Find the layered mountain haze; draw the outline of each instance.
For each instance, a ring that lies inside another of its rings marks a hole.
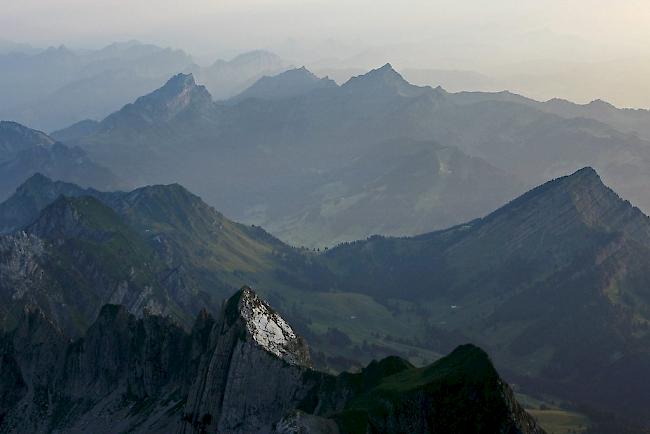
[[[275,75],[291,69],[291,65],[280,57],[270,52],[262,50],[257,50],[241,54],[228,61],[218,60],[211,65],[197,71],[197,80],[205,85],[216,100],[226,100],[242,92],[265,76]]]
[[[555,98],[545,101],[539,101],[507,91],[497,92],[465,92],[458,92],[458,99],[474,103],[482,101],[502,101],[515,102],[533,107],[540,110],[567,118],[577,118],[592,119],[608,125],[622,132],[635,134],[645,140],[650,139],[650,132],[648,128],[648,121],[650,117],[650,111],[645,109],[639,109],[619,108],[606,101],[598,99],[585,104],[579,104],[560,98]]]
[[[0,121],[0,200],[4,200],[20,185],[29,177],[36,173],[42,173],[55,178],[102,189],[114,189],[120,187],[121,183],[110,170],[88,158],[87,154],[79,147],[70,147],[56,141],[46,134],[13,122]]]
[[[122,43],[115,43],[98,50],[73,51],[63,46],[29,54],[15,53],[0,56],[0,92],[3,96],[3,106],[0,112],[0,118],[11,119],[45,130],[54,130],[84,119],[96,119],[104,117],[136,97],[151,91],[160,86],[172,74],[192,68],[193,62],[190,56],[182,51],[129,41]]]
[[[0,34],[0,434],[650,434],[650,86],[642,77],[650,72],[650,5],[638,0],[529,2],[497,0],[488,4],[440,0],[411,2],[262,0],[134,1],[23,0],[1,7]]]
[[[327,77],[323,78],[319,78],[304,67],[297,69],[292,69],[274,76],[264,76],[244,91],[230,99],[229,102],[234,103],[251,98],[255,99],[278,100],[301,96],[320,89],[336,87],[336,83]]]
[[[258,50],[243,53],[230,60],[218,60],[207,66],[198,65],[190,55],[182,50],[161,47],[136,41],[111,43],[101,49],[87,50],[73,50],[64,46],[0,53],[0,93],[3,97],[3,104],[0,110],[0,119],[9,119],[48,131],[57,130],[84,120],[100,120],[136,98],[160,87],[170,76],[180,73],[194,73],[200,82],[206,85],[215,99],[227,99],[240,93],[264,76],[277,74],[291,68],[290,63],[270,52]]]
[[[512,432],[526,434],[543,434],[542,430],[514,399],[512,391],[499,377],[484,351],[470,345],[460,347],[447,357],[426,368],[416,369],[406,361],[395,357],[371,364],[358,374],[342,374],[337,377],[310,369],[309,348],[289,325],[249,288],[243,288],[226,302],[218,318],[202,312],[188,333],[165,318],[148,314],[138,320],[119,305],[105,305],[83,338],[70,342],[40,310],[28,311],[14,331],[2,336],[0,367],[2,374],[0,412],[0,429],[11,432],[91,431],[99,433],[121,431],[137,432],[230,433],[291,433],[298,429],[316,434],[365,432],[369,429],[398,433],[447,431],[474,432]],[[423,403],[414,408],[413,402]]]
[[[350,240],[388,229],[390,234],[411,234],[442,227],[483,214],[521,190],[518,181],[480,161],[466,156],[452,148],[446,152],[460,173],[450,174],[437,160],[442,148],[434,143],[419,143],[407,138],[396,138],[390,144],[378,134],[375,143],[349,138],[350,120],[363,111],[388,109],[393,99],[407,100],[413,95],[428,95],[435,91],[408,85],[389,65],[366,77],[356,79],[340,88],[331,82],[316,79],[304,69],[265,79],[226,105],[209,106],[198,85],[194,94],[176,85],[178,78],[173,79],[157,93],[169,97],[164,102],[152,94],[102,121],[93,131],[75,139],[65,130],[54,135],[81,145],[96,158],[115,168],[121,176],[135,183],[162,182],[171,177],[180,179],[231,215],[269,228],[287,240],[311,246]],[[346,206],[333,205],[316,212],[324,194],[328,202],[350,203],[369,195],[371,202],[380,200],[369,188],[400,191],[411,210],[421,202],[428,202],[418,224],[386,220],[367,226],[364,220],[371,210],[359,206],[338,224],[358,228],[345,233],[328,230],[317,233],[309,230],[323,221],[334,222],[332,211]],[[409,166],[418,163],[413,156],[419,152],[433,156],[431,163],[437,173],[449,178],[449,181],[424,180],[421,187],[411,193],[397,185],[402,171],[419,170]],[[441,195],[453,198],[464,185],[483,185],[484,191],[453,205],[435,197]],[[149,108],[141,108],[141,101],[152,101],[146,107],[157,106],[171,118],[163,126],[149,123]],[[288,126],[280,136],[277,132],[281,123],[289,121],[296,126],[303,123],[305,114],[315,119],[306,123],[317,131],[302,131]],[[376,87],[386,90],[382,103],[376,103],[361,97]],[[314,88],[292,87],[292,92],[283,91],[299,75]],[[188,103],[180,113],[169,113],[167,109],[181,99]],[[368,160],[380,160],[399,167],[378,167],[374,172]],[[239,127],[243,119],[257,119],[255,129]],[[471,179],[474,165],[483,166],[478,172],[486,175],[484,179]],[[347,104],[349,113],[331,112],[331,106]],[[324,131],[339,128],[341,140]],[[280,93],[273,97],[263,96],[269,89]],[[286,116],[286,120],[263,119],[269,116]],[[259,104],[279,106],[260,111]],[[322,122],[332,115],[339,120]],[[304,226],[292,223],[306,219]],[[369,125],[362,134],[375,129]],[[443,211],[448,204],[454,211]],[[298,108],[307,103],[311,108]]]
[[[130,432],[323,434],[459,432],[544,433],[620,434],[650,431],[650,276],[650,153],[649,112],[618,108],[600,99],[581,105],[557,98],[542,102],[511,92],[451,92],[431,80],[453,81],[451,69],[404,68],[404,76],[389,63],[369,71],[354,68],[353,59],[373,59],[372,49],[345,59],[309,63],[339,79],[338,83],[262,49],[201,66],[186,52],[131,41],[88,50],[56,48],[0,54],[0,116],[53,132],[49,134],[13,121],[0,121],[0,432]],[[455,77],[460,81],[490,80],[467,67]],[[210,51],[233,52],[216,44]]]
[[[599,120],[554,113],[550,106],[507,93],[450,93],[441,88],[413,86],[388,64],[338,86],[301,69],[262,79],[247,91],[225,103],[210,103],[208,93],[188,76],[177,76],[157,91],[103,120],[92,129],[69,128],[54,135],[78,146],[133,184],[181,182],[229,215],[241,221],[264,226],[286,241],[310,247],[324,247],[374,234],[411,235],[445,227],[482,216],[532,186],[587,165],[595,166],[611,185],[643,209],[650,209],[647,190],[650,143],[632,134],[614,129],[621,123],[606,124]],[[386,206],[398,192],[405,212]],[[432,169],[413,181],[426,160]],[[152,106],[165,122],[151,122]],[[443,147],[454,162],[446,166]],[[369,173],[370,161],[382,162]],[[402,190],[402,186],[414,184],[418,187]],[[420,161],[416,152],[427,156]],[[473,193],[468,186],[480,187]]]
[[[275,219],[270,219],[263,225],[270,231],[292,245],[332,245],[377,234],[392,235],[413,235],[427,232],[433,227],[447,227],[486,213],[496,203],[505,203],[521,189],[521,183],[515,178],[480,159],[470,157],[453,147],[447,147],[431,142],[400,138],[375,144],[366,155],[323,177],[323,184],[310,193],[305,202],[294,214]]]

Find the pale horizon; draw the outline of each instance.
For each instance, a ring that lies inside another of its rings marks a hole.
[[[509,90],[542,100],[558,97],[582,103],[601,98],[621,107],[650,108],[650,88],[645,79],[650,71],[650,4],[633,0],[618,1],[615,8],[604,0],[585,0],[533,2],[498,0],[486,4],[478,1],[460,3],[446,0],[397,2],[359,0],[350,2],[281,0],[221,1],[195,0],[186,2],[139,0],[135,1],[111,0],[90,2],[78,0],[47,2],[28,0],[5,5],[0,21],[0,39],[40,47],[64,45],[71,48],[98,48],[116,41],[132,40],[185,50],[202,64],[254,49],[270,50],[293,63],[313,68],[371,68],[390,62],[398,69],[417,68],[474,72],[491,78],[493,82],[469,90]]]

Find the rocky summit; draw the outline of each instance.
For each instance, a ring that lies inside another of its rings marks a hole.
[[[396,356],[372,363],[358,373],[345,373],[335,376],[312,369],[307,345],[288,323],[251,289],[246,286],[225,302],[216,319],[203,310],[198,316],[191,330],[187,332],[168,318],[147,314],[138,319],[120,305],[106,305],[83,337],[70,341],[41,310],[26,310],[18,327],[0,337],[0,429],[1,433],[111,433],[116,432],[157,433],[381,433],[455,432],[540,434],[544,433],[515,400],[511,390],[499,377],[485,352],[471,345],[459,347],[452,354],[425,368],[417,368]]]

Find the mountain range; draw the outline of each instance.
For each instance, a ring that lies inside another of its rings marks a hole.
[[[444,89],[411,85],[388,64],[340,85],[318,79],[304,68],[261,79],[246,92],[225,102],[210,102],[209,92],[188,75],[174,76],[164,87],[79,132],[78,126],[53,133],[53,137],[83,148],[94,160],[108,167],[132,185],[180,182],[235,219],[263,226],[289,243],[321,248],[379,233],[387,235],[415,235],[480,217],[537,184],[588,165],[596,168],[606,181],[643,210],[650,210],[650,197],[647,192],[650,144],[627,112],[617,110],[618,116],[631,121],[623,131],[623,121],[606,123],[596,119],[563,111],[507,93],[448,93]],[[161,113],[163,122],[152,122],[151,109]],[[386,203],[399,203],[387,211]]]
[[[410,84],[389,64],[338,85],[303,68],[289,69],[269,53],[258,52],[211,66],[214,81],[207,87],[203,69],[175,75],[161,87],[99,120],[87,119],[49,135],[13,122],[0,122],[0,200],[10,196],[0,207],[0,314],[3,384],[0,399],[0,421],[10,432],[22,420],[36,420],[30,430],[46,432],[63,427],[80,431],[97,417],[106,421],[111,408],[123,412],[124,430],[156,430],[171,423],[187,432],[232,428],[243,432],[293,429],[305,424],[342,432],[397,431],[428,416],[401,419],[384,406],[403,409],[414,400],[439,405],[425,394],[436,390],[437,368],[416,369],[450,353],[481,360],[478,371],[487,373],[503,415],[489,423],[528,425],[481,350],[459,346],[471,341],[491,354],[499,371],[522,392],[587,415],[596,429],[616,420],[615,432],[646,432],[649,426],[650,302],[647,273],[650,242],[648,179],[650,149],[644,111],[620,110],[600,100],[583,106],[560,100],[538,102],[510,93],[451,92]],[[290,357],[290,389],[275,388],[281,407],[245,416],[242,409],[260,405],[247,387],[235,390],[231,409],[221,404],[230,385],[251,374],[251,365],[224,365],[240,348],[222,334],[246,336],[251,327],[227,328],[233,303],[242,317],[241,300],[271,309],[244,285],[253,285],[277,310],[293,327],[313,344],[312,361],[322,372],[314,374],[298,343],[288,352],[266,346],[249,357]],[[406,372],[351,392],[342,377],[328,376],[345,369],[369,370],[373,360],[396,354],[409,361],[381,361]],[[125,332],[123,342],[162,341],[147,334],[160,325],[167,347],[142,355],[130,347],[118,350],[126,359],[109,358],[104,372],[91,372],[100,352],[115,352],[110,337]],[[205,319],[222,331],[201,331],[204,344],[187,359],[171,357],[195,340],[194,332]],[[305,391],[304,374],[317,390],[328,389],[309,405],[296,397]],[[216,102],[211,88],[222,82],[239,95]],[[141,370],[145,378],[160,372],[163,379],[134,379],[127,373]],[[98,393],[83,404],[80,390],[90,387]],[[62,48],[47,55],[53,58],[78,56]],[[49,356],[29,352],[50,341]],[[44,335],[30,336],[30,324],[42,324]],[[332,405],[331,386],[347,397]],[[213,371],[234,373],[227,377],[205,379]],[[221,312],[213,320],[204,312]]]
[[[33,174],[38,173],[86,186],[91,186],[106,190],[118,188],[122,185],[117,178],[109,169],[92,161],[80,147],[69,147],[42,132],[34,130],[13,122],[5,121],[0,121],[0,200],[4,200],[14,193],[15,189]]]
[[[179,185],[145,187],[131,192],[106,193],[61,182],[54,182],[41,175],[34,175],[1,207],[2,227],[7,234],[3,240],[3,295],[2,322],[7,328],[15,324],[22,305],[36,305],[69,335],[78,335],[95,319],[102,306],[108,303],[120,303],[136,313],[143,309],[173,317],[179,322],[185,324],[203,308],[215,308],[244,281],[256,281],[266,274],[280,273],[297,253],[260,229],[231,222]],[[288,277],[293,273],[311,269],[304,260],[283,273]]]
[[[25,307],[36,307],[69,336],[82,337],[106,303],[120,303],[138,317],[145,313],[166,315],[188,330],[200,309],[217,310],[221,300],[244,282],[252,282],[313,344],[316,363],[324,369],[360,366],[375,358],[397,353],[417,363],[429,363],[462,343],[475,342],[490,352],[504,376],[535,396],[549,395],[571,403],[589,414],[618,414],[641,426],[647,426],[649,341],[650,309],[647,280],[650,221],[643,213],[605,186],[593,169],[588,168],[541,185],[485,217],[449,229],[408,238],[376,237],[343,245],[320,254],[289,247],[259,228],[233,223],[178,185],[145,187],[129,193],[104,193],[34,176],[0,207],[0,218],[9,234],[0,238],[4,328],[16,328]]]
[[[242,91],[264,75],[275,74],[289,68],[287,62],[269,52],[257,51],[242,54],[229,61],[220,60],[207,67],[199,66],[189,54],[181,50],[160,47],[135,41],[126,41],[112,44],[97,50],[72,50],[62,46],[42,50],[17,48],[3,53],[0,46],[0,93],[3,97],[0,119],[11,120],[47,131],[56,130],[86,119],[101,119],[138,97],[154,90],[164,84],[169,77],[179,72],[193,72],[208,86],[215,98],[228,98]]]

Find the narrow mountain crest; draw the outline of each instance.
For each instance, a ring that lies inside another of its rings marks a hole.
[[[389,62],[383,66],[372,70],[362,75],[351,78],[344,86],[349,86],[363,82],[383,82],[387,84],[405,84],[410,85],[392,66]]]
[[[297,69],[291,69],[280,73],[276,75],[262,77],[242,93],[232,98],[229,102],[239,102],[247,99],[280,100],[306,95],[317,90],[338,88],[338,86],[334,81],[328,78],[319,78],[304,66]]]
[[[342,85],[342,89],[352,92],[357,92],[371,96],[391,95],[395,95],[403,97],[413,97],[418,96],[431,90],[429,87],[421,87],[413,85],[406,80],[403,76],[394,69],[389,62],[382,67],[372,70],[365,74],[351,78],[349,81]]]
[[[569,175],[552,180],[528,192],[481,220],[481,222],[486,223],[505,214],[516,212],[521,212],[525,209],[532,211],[543,208],[547,211],[572,209],[576,216],[589,226],[599,226],[605,228],[616,228],[622,230],[630,224],[635,226],[648,219],[640,210],[621,198],[612,190],[604,184],[596,171],[591,167],[585,167]]]

